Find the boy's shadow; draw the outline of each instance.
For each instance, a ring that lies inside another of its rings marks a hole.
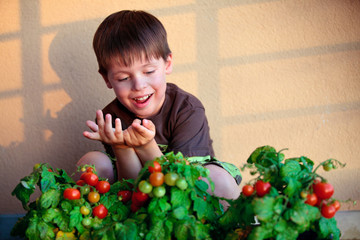
[[[106,86],[97,71],[98,67],[95,55],[92,48],[92,42],[93,36],[99,23],[96,21],[86,21],[86,22],[71,24],[61,29],[52,41],[49,51],[49,60],[51,65],[61,80],[61,88],[71,97],[71,102],[62,108],[55,118],[51,116],[48,112],[43,120],[43,124],[44,128],[50,130],[52,134],[46,145],[46,152],[52,160],[54,166],[65,169],[69,173],[74,172],[76,162],[78,161],[83,154],[91,150],[102,149],[102,145],[98,142],[92,141],[85,138],[82,134],[83,130],[88,130],[85,124],[86,120],[93,120],[95,117],[95,111],[102,108],[114,98],[111,91],[107,91]]]

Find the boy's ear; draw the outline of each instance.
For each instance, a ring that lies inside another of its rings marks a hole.
[[[173,62],[172,53],[170,53],[167,58],[165,64],[165,72],[166,74],[170,74],[172,72],[173,66]]]
[[[112,86],[107,76],[107,74],[101,73],[100,73],[104,80],[106,84],[109,89],[112,89]]]

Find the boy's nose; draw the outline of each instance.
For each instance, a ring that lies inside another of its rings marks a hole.
[[[139,76],[138,77],[134,77],[133,80],[133,86],[134,90],[138,90],[137,91],[144,89],[147,85],[147,83],[146,78]]]

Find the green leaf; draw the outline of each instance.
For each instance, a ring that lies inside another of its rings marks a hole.
[[[41,190],[43,193],[47,191],[51,188],[57,188],[58,184],[55,179],[55,173],[53,172],[48,171],[48,169],[47,167],[43,165],[42,168],[41,178],[40,182]]]
[[[55,235],[54,231],[54,226],[51,225],[40,220],[37,226],[38,230],[40,234],[40,238],[43,239],[54,239]]]
[[[30,196],[34,193],[34,189],[31,189],[25,188],[20,182],[15,188],[12,193],[12,195],[14,195],[21,201],[22,205],[25,210],[29,210],[28,204],[30,200]]]
[[[176,222],[174,230],[174,234],[176,239],[179,240],[185,240],[192,239],[192,238],[195,234],[193,227],[195,223],[194,219],[193,218],[189,218],[187,219],[186,219]]]
[[[334,218],[326,219],[328,218],[321,217],[319,221],[318,222],[318,229],[317,233],[319,238],[323,239],[327,238],[331,235],[332,235],[334,240],[339,240],[340,236],[340,230],[338,229],[336,219]]]
[[[62,211],[59,211],[59,214],[56,215],[53,221],[57,224],[60,230],[67,232],[71,231],[70,227],[69,229],[69,224],[70,220],[69,215]]]
[[[252,203],[254,210],[255,215],[257,216],[259,220],[266,221],[270,220],[273,216],[274,214],[274,210],[273,210],[275,202],[275,200],[274,198],[265,196],[266,197],[260,198],[255,198]]]
[[[30,240],[36,240],[40,239],[40,235],[37,229],[38,221],[38,219],[35,214],[35,217],[31,218],[29,222],[28,228],[27,228],[25,233],[26,237]]]
[[[172,187],[171,190],[171,196],[170,201],[171,205],[175,208],[179,206],[183,206],[188,209],[189,209],[192,203],[190,198],[190,194],[191,190],[189,188],[184,191],[174,187]]]
[[[83,218],[81,213],[80,211],[80,207],[76,206],[70,213],[70,219],[69,228],[72,229],[79,224],[80,224]]]
[[[280,175],[282,178],[287,177],[296,177],[299,173],[301,170],[300,164],[297,161],[293,160],[286,160],[285,163],[286,164],[282,166],[280,170]]]
[[[45,192],[41,195],[39,200],[41,208],[46,209],[51,207],[55,207],[59,204],[61,196],[61,195],[60,191],[53,189],[51,189],[46,192]]]
[[[180,207],[175,208],[172,213],[173,217],[174,217],[179,220],[181,220],[185,218],[185,216],[186,218],[188,214],[188,210],[184,207],[182,206],[178,206]]]
[[[302,183],[297,180],[289,176],[290,177],[285,177],[284,180],[287,184],[287,185],[283,192],[284,192],[284,194],[291,198],[295,193],[299,193],[302,189]]]
[[[55,217],[60,213],[59,209],[55,208],[49,208],[44,211],[42,215],[42,219],[46,222],[52,222]]]

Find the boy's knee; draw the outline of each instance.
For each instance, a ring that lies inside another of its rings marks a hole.
[[[229,199],[235,199],[239,197],[240,193],[240,189],[235,180],[225,169],[217,165],[213,164],[209,164],[205,166],[205,167],[210,170],[210,177],[213,182],[214,182],[215,188],[215,192],[214,190],[215,195]]]
[[[90,165],[94,165],[97,172],[98,176],[103,178],[107,178],[109,182],[113,183],[115,181],[114,176],[114,170],[112,162],[110,158],[105,154],[101,152],[97,151],[92,151],[94,152],[89,152],[84,155],[80,159],[77,163],[77,166],[86,165],[84,164]]]

